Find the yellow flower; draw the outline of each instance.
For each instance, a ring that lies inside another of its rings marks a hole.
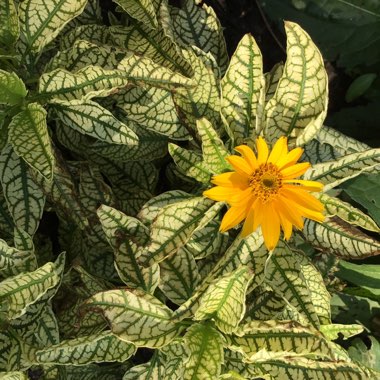
[[[304,174],[311,165],[307,163],[297,163],[304,150],[298,147],[288,152],[287,140],[284,136],[278,140],[270,153],[264,138],[260,137],[256,140],[257,156],[247,145],[240,145],[234,149],[242,156],[232,155],[226,158],[235,171],[224,173],[213,177],[212,182],[216,186],[204,192],[204,196],[217,201],[225,201],[231,206],[224,216],[220,227],[220,231],[226,231],[239,224],[245,219],[241,234],[244,238],[261,226],[266,247],[270,250],[274,249],[278,242],[281,228],[287,241],[291,236],[293,224],[298,229],[303,229],[303,216],[320,222],[324,220],[322,203],[308,192],[322,191],[323,184],[313,181],[295,179]]]

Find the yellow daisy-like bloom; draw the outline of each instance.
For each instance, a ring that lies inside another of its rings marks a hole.
[[[298,229],[303,229],[303,217],[320,222],[324,220],[322,203],[308,192],[322,191],[323,185],[319,182],[296,179],[305,173],[310,166],[309,162],[297,163],[303,152],[302,148],[298,147],[288,152],[287,140],[284,136],[278,140],[270,153],[267,144],[263,138],[259,137],[256,141],[257,155],[247,145],[240,145],[234,149],[242,156],[232,155],[226,158],[235,171],[214,176],[211,182],[217,186],[203,192],[204,196],[217,201],[225,201],[231,206],[224,216],[220,228],[223,232],[228,230],[245,220],[240,236],[245,237],[261,226],[266,247],[270,250],[274,249],[278,242],[281,228],[287,241],[291,236],[293,224]]]

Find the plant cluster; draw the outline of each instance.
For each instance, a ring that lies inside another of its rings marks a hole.
[[[328,105],[328,80],[321,54],[307,33],[296,23],[286,22],[287,60],[264,74],[261,52],[252,35],[244,35],[231,58],[227,54],[222,28],[212,8],[192,0],[185,0],[180,8],[169,4],[167,0],[115,0],[116,9],[105,14],[98,0],[0,0],[0,379],[143,379],[299,379],[303,378],[354,379],[376,378],[378,367],[358,349],[345,350],[345,340],[364,331],[361,323],[344,323],[332,318],[331,297],[340,293],[344,283],[334,275],[339,261],[370,257],[379,253],[378,226],[369,215],[340,198],[340,184],[365,172],[375,172],[380,162],[380,151],[323,125]],[[220,231],[222,218],[235,198],[223,198],[217,203],[202,194],[227,173],[245,166],[232,164],[235,147],[244,157],[257,148],[259,165],[272,162],[265,154],[264,139],[276,155],[275,164],[294,179],[287,187],[298,196],[298,211],[312,219],[281,218],[275,209],[261,209],[261,227],[243,237],[238,224],[247,216],[248,223],[255,215],[247,213]],[[275,241],[262,232],[276,216],[285,234]],[[283,162],[295,169],[289,174],[279,162]],[[296,152],[298,164],[286,154]]]

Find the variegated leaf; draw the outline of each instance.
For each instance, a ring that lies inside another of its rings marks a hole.
[[[266,280],[271,286],[277,295],[282,297],[299,313],[306,318],[310,324],[316,328],[320,325],[319,321],[307,282],[302,272],[298,257],[285,243],[281,241],[273,252],[266,266]]]
[[[123,10],[129,14],[132,17],[136,19],[147,26],[154,29],[158,27],[158,23],[154,6],[152,0],[114,0],[117,4],[121,6]]]
[[[320,326],[320,330],[326,338],[330,340],[334,340],[339,339],[343,335],[343,339],[347,339],[359,334],[363,332],[364,328],[362,325],[356,324],[349,324],[351,325],[343,324],[325,324],[327,325],[322,325]]]
[[[132,288],[140,288],[149,293],[153,293],[158,284],[159,278],[159,268],[157,264],[147,268],[141,267],[137,261],[139,257],[138,252],[138,248],[147,244],[149,237],[149,230],[138,220],[132,217],[126,215],[114,208],[102,205],[97,212],[104,231],[110,244],[114,251],[115,259],[115,266],[120,277],[126,285]]]
[[[150,266],[163,260],[180,249],[189,239],[206,211],[212,206],[212,202],[205,198],[201,197],[196,197],[169,205],[163,208],[151,226],[150,243],[147,247],[142,250],[139,260],[143,265]]]
[[[331,253],[339,257],[350,259],[358,259],[379,254],[380,250],[380,242],[362,232],[358,229],[336,217],[326,219],[323,223],[318,223],[306,219],[303,232],[306,238],[314,247],[323,251]]]
[[[134,345],[123,341],[119,339],[108,331],[90,336],[86,336],[64,341],[58,344],[36,352],[36,359],[38,363],[45,364],[55,364],[64,365],[68,364],[75,365],[86,365],[90,363],[105,362],[122,362],[126,360],[135,353],[136,349]]]
[[[195,313],[194,319],[201,320],[209,318],[213,318],[217,327],[224,333],[231,333],[237,328],[245,313],[245,298],[248,286],[252,278],[247,266],[243,266],[233,272],[220,277],[213,283],[209,286],[207,290],[201,298],[199,307]]]
[[[113,116],[111,112],[107,110],[94,101],[71,100],[64,102],[62,101],[54,103],[53,108],[60,119],[64,124],[76,130],[81,133],[86,134],[102,141],[110,143],[134,146],[138,145],[138,137],[127,125],[121,122]]]
[[[303,145],[312,139],[323,125],[324,118],[326,117],[328,96],[328,81],[321,54],[307,33],[297,24],[290,22],[285,22],[285,28],[287,36],[287,60],[285,64],[283,74],[278,84],[277,90],[265,108],[266,117],[265,136],[270,143],[274,143],[280,136],[286,135],[298,145]]]
[[[60,274],[63,261],[64,264],[64,255],[61,255],[55,263],[50,262],[32,272],[22,273],[16,276],[8,278],[0,283],[0,300],[4,306],[3,310],[8,320],[13,320],[22,316],[26,313],[28,307],[36,302],[46,294],[51,289],[61,282]]]
[[[171,321],[172,311],[154,297],[146,293],[119,289],[99,293],[89,299],[83,306],[92,310],[101,311],[105,315],[111,326],[111,331],[122,340],[132,343],[139,347],[141,346],[153,348],[158,348],[167,344],[179,334],[181,327]]]
[[[225,335],[227,346],[230,350],[242,353],[249,361],[252,356],[263,350],[271,352],[282,352],[291,355],[295,354],[310,357],[321,357],[332,360],[336,360],[334,352],[328,341],[317,331],[303,326],[293,321],[283,321],[270,320],[266,321],[252,321],[247,324],[242,326],[231,335]]]
[[[158,380],[165,379],[165,369],[162,362],[162,357],[156,351],[153,355],[152,359],[146,363],[132,367],[125,373],[122,380],[145,380],[156,379]]]
[[[25,372],[15,371],[12,371],[8,372],[0,372],[0,380],[28,380],[28,377],[26,373]]]
[[[182,7],[173,18],[173,28],[176,40],[180,42],[184,47],[191,46],[196,46],[206,53],[210,52],[215,59],[222,73],[226,71],[228,64],[228,55],[221,25],[213,9],[205,4],[200,7],[192,0],[187,0]]]
[[[244,140],[250,137],[255,137],[256,132],[255,129],[257,110],[261,89],[263,85],[263,65],[261,53],[254,39],[251,35],[247,34],[242,38],[233,55],[227,71],[221,82],[222,100],[221,112],[226,121],[229,131],[230,137],[234,140],[234,145],[238,145],[244,142]]]
[[[117,97],[117,106],[121,108],[127,114],[129,119],[158,133],[163,134],[174,140],[189,140],[190,136],[186,128],[182,125],[174,104],[171,93],[166,90],[158,88],[152,88],[132,87]]]
[[[20,33],[19,26],[19,20],[14,0],[3,0],[0,4],[0,45],[6,47],[10,47],[15,43],[18,38]]]
[[[200,281],[200,277],[196,263],[194,258],[190,251],[185,246],[179,249],[174,255],[170,256],[160,263],[160,281],[159,286],[163,293],[175,304],[180,305],[188,300],[193,294]]]
[[[202,324],[193,324],[187,331],[184,337],[184,341],[189,353],[189,360],[185,363],[184,380],[215,380],[221,373],[221,366],[224,362],[223,347],[223,338],[221,334],[211,326]]]
[[[177,341],[175,340],[168,345],[160,349],[160,351],[165,357],[164,368],[165,366],[165,378],[173,380],[179,380],[183,379],[184,373],[185,364],[188,359],[188,354],[181,339]]]
[[[5,104],[14,105],[19,103],[27,96],[27,91],[25,85],[21,79],[15,73],[11,73],[0,69],[0,104]],[[9,0],[5,0],[6,3]],[[0,7],[0,13],[2,10]],[[1,18],[1,12],[0,15]]]
[[[290,358],[276,359],[276,358],[254,364],[265,373],[269,375],[274,379],[292,380],[299,378],[319,379],[319,378],[327,380],[346,379],[365,380],[369,380],[373,378],[369,371],[353,363],[345,362],[330,362],[314,361],[303,358]]]
[[[338,198],[330,196],[325,193],[321,193],[319,196],[320,201],[324,204],[326,216],[330,217],[337,216],[341,219],[348,223],[370,231],[376,232],[380,232],[380,228],[377,225],[373,219],[360,210],[354,207],[348,203],[343,201]]]
[[[278,83],[281,78],[283,74],[284,66],[282,63],[277,63],[279,64],[274,65],[270,72],[269,73],[265,73],[265,104],[269,102],[270,100],[275,94],[278,84]]]
[[[46,111],[39,103],[31,103],[27,105],[26,109],[14,116],[9,126],[9,140],[16,154],[24,159],[30,166],[41,174],[45,178],[50,182],[53,176],[54,162],[54,158],[46,121]]]
[[[29,172],[28,167],[24,160],[15,154],[11,146],[9,145],[0,152],[0,179],[2,186],[4,195],[8,205],[8,208],[16,226],[22,229],[32,236],[33,236],[37,229],[42,215],[45,203],[45,196],[38,185],[33,180]]]
[[[19,11],[19,15],[21,23],[21,30],[28,48],[33,52],[38,53],[50,42],[54,39],[67,23],[81,13],[87,3],[87,0],[45,0],[41,1],[31,0],[27,0],[20,3]]]
[[[304,151],[301,160],[309,162],[312,165],[316,165],[316,164],[328,161],[333,161],[339,159],[341,156],[338,151],[335,150],[334,147],[328,144],[319,142],[317,139],[313,139],[307,143],[304,147]]]
[[[112,38],[115,45],[133,52],[137,55],[149,58],[158,65],[165,67],[174,72],[177,72],[188,77],[192,77],[193,72],[192,64],[188,62],[187,58],[182,55],[174,41],[169,37],[163,29],[159,28],[153,30],[150,26],[139,23],[135,23],[129,27],[111,27]]]
[[[346,155],[335,161],[316,164],[305,173],[304,178],[320,182],[324,184],[324,193],[331,189],[348,180],[357,176],[363,172],[374,170],[376,170],[376,166],[380,164],[380,148],[378,149],[372,149],[362,152],[354,153]]]

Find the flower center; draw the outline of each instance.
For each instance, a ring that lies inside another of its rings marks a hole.
[[[265,203],[272,199],[273,197],[277,195],[282,186],[282,176],[279,170],[274,164],[270,163],[261,164],[257,170],[250,175],[249,180],[249,185],[251,189],[253,194],[258,197]]]

